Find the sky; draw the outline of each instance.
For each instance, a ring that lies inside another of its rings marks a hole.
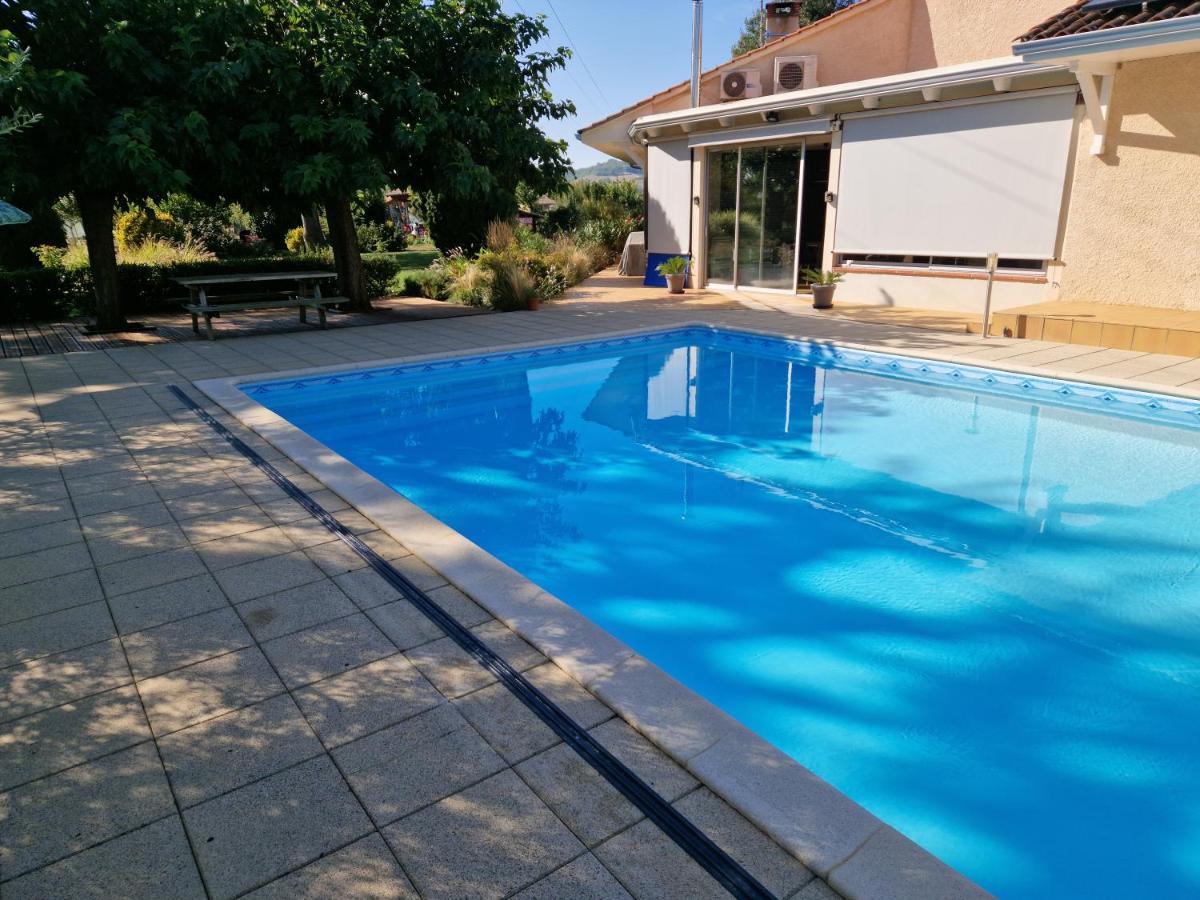
[[[573,100],[578,114],[564,121],[543,123],[548,135],[569,141],[568,155],[577,169],[609,158],[574,139],[577,130],[645,97],[690,77],[692,0],[502,0],[507,13],[544,14],[551,33],[546,46],[573,46],[575,53],[565,69],[552,75],[551,87],[555,97]],[[759,0],[706,0],[704,7],[704,69],[727,60],[745,19],[759,8]]]

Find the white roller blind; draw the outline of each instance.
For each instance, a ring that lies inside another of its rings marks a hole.
[[[834,248],[839,252],[979,257],[994,251],[1007,258],[1053,259],[1073,124],[1074,92],[1065,92],[999,101],[848,119],[844,124]]]
[[[690,223],[692,190],[691,153],[687,139],[650,144],[647,149],[647,253],[687,254],[690,242]]]

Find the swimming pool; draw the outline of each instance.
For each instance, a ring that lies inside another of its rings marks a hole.
[[[1200,892],[1200,527],[1200,403],[708,329],[694,328],[643,336],[242,386],[250,395],[576,608],[932,852],[1000,896],[1193,897]]]

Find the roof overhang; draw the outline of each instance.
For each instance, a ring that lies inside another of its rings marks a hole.
[[[997,59],[779,94],[640,117],[628,125],[628,140],[636,145],[692,135],[696,133],[748,127],[769,123],[829,118],[866,109],[886,109],[920,105],[938,101],[961,100],[1015,91],[1024,91],[1069,84],[1075,79],[1067,66],[1002,58]]]
[[[1116,27],[1020,43],[1013,46],[1013,53],[1028,62],[1062,65],[1073,71],[1079,83],[1094,135],[1090,151],[1092,155],[1100,156],[1106,151],[1109,109],[1117,66],[1126,61],[1200,52],[1200,14],[1176,18]]]
[[[1129,25],[1020,43],[1013,46],[1013,54],[1028,62],[1067,64],[1085,60],[1090,64],[1113,64],[1136,59],[1200,52],[1200,14],[1133,25]]]

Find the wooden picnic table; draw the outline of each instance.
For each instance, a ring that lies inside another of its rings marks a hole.
[[[326,329],[326,307],[347,302],[347,297],[336,296],[324,297],[321,292],[321,282],[336,278],[336,272],[314,270],[294,272],[269,272],[190,276],[172,279],[189,291],[189,302],[183,307],[191,314],[193,331],[199,334],[199,318],[203,315],[207,339],[216,339],[210,321],[225,311],[281,308],[298,308],[300,322],[307,323],[307,310],[315,309],[319,316],[319,326]],[[295,284],[294,290],[282,291],[243,291],[236,293],[224,293],[219,290],[229,286],[271,285],[281,283]]]

